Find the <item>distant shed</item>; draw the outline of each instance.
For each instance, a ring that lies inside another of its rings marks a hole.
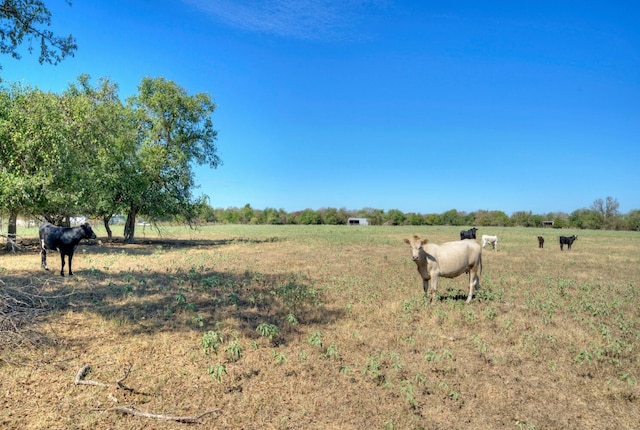
[[[349,218],[348,219],[348,225],[369,225],[369,223],[368,218],[361,218],[351,217]]]

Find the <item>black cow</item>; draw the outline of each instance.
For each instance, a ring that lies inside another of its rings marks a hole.
[[[461,240],[468,239],[476,239],[476,233],[478,229],[474,227],[468,230],[464,230],[460,232],[460,238]]]
[[[64,276],[65,255],[68,255],[68,260],[69,266],[68,270],[69,276],[73,276],[72,267],[72,260],[74,252],[81,240],[85,238],[95,239],[96,236],[88,222],[80,226],[71,228],[67,227],[57,227],[47,222],[42,225],[39,230],[39,234],[41,245],[41,265],[47,270],[49,270],[46,260],[47,250],[59,250],[61,257],[61,276]]]
[[[570,249],[571,251],[571,247],[574,241],[577,240],[577,237],[578,236],[574,235],[570,237],[560,236],[559,240],[561,251],[563,250],[563,245],[567,245],[569,251]]]
[[[542,236],[538,236],[538,238],[539,248],[543,248],[544,246],[544,238]]]

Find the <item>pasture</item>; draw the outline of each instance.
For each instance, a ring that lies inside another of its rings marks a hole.
[[[430,304],[424,297],[421,280],[404,239],[416,234],[437,243],[459,239],[459,227],[240,226],[228,225],[190,229],[183,227],[137,230],[137,245],[83,241],[73,257],[75,277],[41,270],[36,230],[23,232],[23,252],[16,254],[0,253],[0,287],[6,317],[9,295],[20,298],[34,314],[13,327],[3,317],[0,350],[0,429],[165,429],[186,428],[301,429],[456,429],[640,428],[640,235],[636,232],[586,231],[480,227],[479,234],[499,235],[500,250],[484,250],[480,290],[469,305],[465,304],[468,279],[464,274],[456,279],[440,279],[437,300]],[[580,235],[570,251],[560,252],[558,235]],[[172,420],[180,416],[198,421],[191,425]],[[157,417],[136,416],[131,411],[161,415]],[[538,235],[545,237],[545,248],[538,248]],[[104,230],[97,226],[94,232],[104,241]],[[59,263],[59,256],[52,252],[49,261]]]

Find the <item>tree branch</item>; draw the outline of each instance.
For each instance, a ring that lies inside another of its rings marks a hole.
[[[211,409],[199,414],[190,416],[175,416],[160,414],[143,412],[131,407],[113,407],[105,410],[106,411],[114,411],[129,414],[140,417],[156,419],[160,420],[173,421],[184,423],[199,423],[199,419],[209,414],[222,412],[220,409]]]
[[[199,414],[190,416],[176,416],[153,413],[144,412],[137,410],[134,406],[126,407],[112,407],[101,411],[115,411],[140,417],[185,423],[199,423],[199,419],[209,414],[222,412],[220,409],[211,409]],[[122,382],[126,379],[130,372],[131,366],[126,370],[125,375],[114,384],[85,379],[87,374],[90,370],[90,365],[86,364],[79,369],[74,380],[75,385],[86,385],[121,388],[132,392],[136,394],[146,394],[125,386]]]

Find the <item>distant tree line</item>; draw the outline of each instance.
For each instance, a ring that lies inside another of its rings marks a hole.
[[[454,209],[438,214],[405,213],[397,209],[385,210],[368,208],[353,210],[330,208],[312,209],[290,212],[276,208],[254,209],[248,203],[244,207],[214,208],[203,201],[198,210],[199,221],[203,223],[256,224],[346,225],[350,217],[367,218],[370,225],[409,225],[420,226],[439,225],[487,227],[492,226],[501,226],[542,227],[551,224],[553,228],[601,229],[614,230],[640,230],[640,210],[633,210],[626,214],[619,213],[619,202],[614,198],[608,196],[605,200],[597,198],[590,207],[576,210],[569,214],[562,212],[555,212],[543,214],[534,214],[530,211],[517,211],[510,215],[498,210],[479,210],[467,213]]]

